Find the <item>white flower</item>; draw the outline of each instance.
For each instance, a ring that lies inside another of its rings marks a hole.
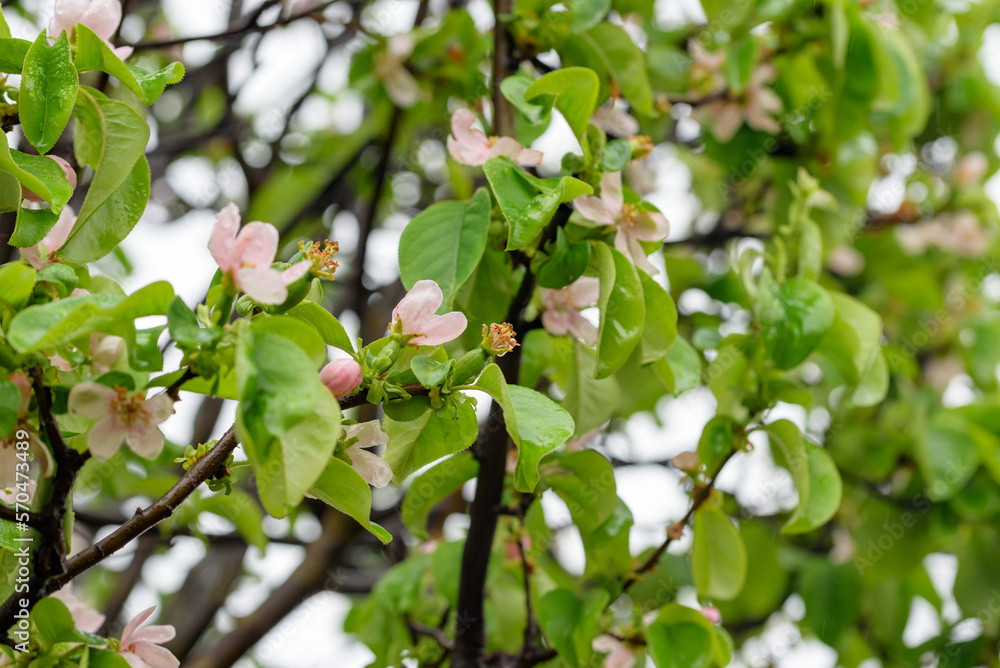
[[[382,431],[379,420],[373,420],[368,422],[347,426],[344,430],[344,439],[349,442],[353,439],[357,441],[348,446],[346,453],[351,460],[353,468],[371,485],[378,488],[384,487],[391,481],[393,473],[389,466],[377,455],[366,449],[388,444],[388,436]]]
[[[131,392],[122,386],[111,388],[94,382],[84,382],[77,385],[70,391],[68,403],[70,411],[98,421],[87,436],[88,447],[96,459],[105,460],[113,456],[125,440],[136,454],[148,459],[157,457],[162,449],[164,438],[157,425],[161,424],[174,412],[172,399],[164,392],[145,400],[145,392]]]

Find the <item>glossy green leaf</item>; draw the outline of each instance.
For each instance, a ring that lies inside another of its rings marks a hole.
[[[407,477],[421,467],[449,455],[458,453],[469,447],[476,438],[478,427],[474,412],[469,404],[463,404],[457,408],[448,407],[439,412],[433,409],[428,397],[419,396],[406,400],[392,401],[385,405],[385,418],[382,429],[390,438],[383,458],[394,472],[394,483],[398,485]]]
[[[398,254],[401,279],[405,288],[410,289],[419,280],[433,280],[439,285],[444,295],[444,306],[449,308],[456,291],[473,274],[485,250],[490,219],[490,199],[486,189],[479,189],[469,202],[444,202],[432,205],[413,218],[405,227],[400,237]]]
[[[571,4],[572,16],[570,20],[570,29],[574,32],[583,32],[598,24],[608,13],[611,9],[612,4],[611,0],[576,0]]]
[[[24,186],[49,203],[52,210],[58,214],[72,195],[72,189],[61,167],[55,161],[43,156],[31,155],[10,149],[6,135],[0,132],[0,169],[13,175]]]
[[[326,344],[336,347],[349,353],[354,353],[354,348],[350,338],[341,324],[333,315],[319,304],[309,301],[303,301],[287,311],[287,315],[301,319],[311,324],[319,333]]]
[[[365,480],[347,463],[337,458],[331,458],[325,469],[310,491],[311,494],[358,521],[363,527],[375,536],[384,544],[390,543],[392,536],[388,531],[370,520],[372,497],[371,488]]]
[[[34,269],[26,264],[12,263],[0,266],[0,303],[10,307],[15,310],[21,309],[30,297],[35,281],[36,273]]]
[[[531,84],[525,92],[524,96],[528,103],[545,95],[552,96],[553,104],[562,114],[577,137],[582,139],[590,118],[596,106],[599,83],[597,75],[589,69],[580,67],[567,67],[546,74]]]
[[[515,489],[524,492],[533,491],[539,479],[538,466],[541,459],[571,438],[575,429],[574,422],[568,413],[549,398],[533,390],[512,384],[509,389],[513,412],[517,417],[517,426],[520,444],[514,482]]]
[[[645,319],[645,309],[643,293],[638,271],[629,259],[618,251],[603,243],[595,243],[594,248],[599,262],[600,278],[600,292],[599,303],[600,319],[597,355],[596,378],[603,378],[611,375],[623,365],[639,342]]]
[[[252,324],[252,330],[256,333],[268,332],[284,337],[293,342],[308,355],[315,370],[321,367],[326,360],[327,352],[325,343],[315,328],[309,323],[301,319],[279,315],[275,316],[261,316],[256,317]]]
[[[177,343],[182,345],[195,346],[205,343],[209,343],[222,337],[223,330],[217,327],[203,328],[197,319],[196,315],[189,309],[179,297],[175,297],[171,303],[167,312],[168,324],[171,338]]]
[[[419,475],[412,481],[403,500],[401,511],[402,521],[415,537],[426,540],[429,536],[427,529],[427,516],[436,504],[462,487],[464,483],[476,476],[479,468],[478,462],[470,452],[462,452],[435,465]]]
[[[609,23],[599,23],[581,36],[595,52],[599,61],[606,67],[612,79],[630,103],[634,110],[644,114],[653,112],[652,90],[646,70],[645,55],[621,26]]]
[[[706,668],[713,665],[713,640],[714,630],[709,622],[699,611],[684,607],[676,603],[669,603],[663,608],[655,621],[648,625],[645,631],[649,656],[656,662],[657,668]]]
[[[128,178],[140,176],[143,168],[138,168],[140,173],[136,173],[136,163],[142,159],[149,137],[149,128],[144,119],[127,104],[111,99],[94,89],[84,86],[79,91],[75,113],[77,121],[74,133],[74,147],[78,162],[82,165],[88,165],[94,169],[94,176],[78,216],[77,226],[74,230],[74,235],[119,188]],[[129,191],[134,193],[142,188],[133,182]],[[148,183],[148,164],[144,169]]]
[[[94,294],[67,298],[41,305],[30,306],[22,311],[12,320],[7,333],[8,340],[20,353],[47,349],[63,344],[96,331],[114,333],[117,326],[144,316],[165,314],[174,295],[172,287],[167,282],[157,282],[143,288],[128,296],[116,294]]]
[[[597,621],[609,598],[608,592],[600,589],[591,590],[582,599],[574,593],[566,589],[554,589],[546,594],[539,603],[538,618],[542,631],[559,653],[560,658],[570,667],[581,667],[590,665],[589,661],[593,653],[592,642],[597,633]]]
[[[645,364],[664,358],[677,337],[677,313],[675,305],[669,293],[643,270],[638,272],[642,288],[645,317],[640,342],[640,363]]]
[[[9,35],[0,37],[0,72],[15,74],[21,74],[27,53],[32,46],[32,42],[24,39],[10,37]]]
[[[560,289],[572,283],[583,275],[587,267],[590,256],[590,245],[583,242],[571,243],[567,241],[566,234],[563,228],[558,227],[556,241],[546,245],[550,255],[539,263],[535,271],[537,282],[540,287],[552,289]]]
[[[701,386],[702,361],[700,353],[689,343],[683,338],[678,336],[671,345],[665,356],[652,364],[652,368],[660,379],[675,396]]]
[[[875,360],[880,343],[882,332],[881,318],[871,309],[857,300],[843,293],[835,292],[830,295],[834,305],[835,315],[833,323],[821,343],[819,348],[833,363],[849,384],[858,384]]]
[[[92,262],[112,252],[132,231],[144,212],[149,199],[150,187],[150,170],[146,157],[140,157],[122,183],[85,219],[79,218],[69,238],[59,252],[64,259],[79,263]]]
[[[59,216],[50,209],[29,209],[25,207],[18,207],[14,232],[9,241],[10,246],[25,248],[39,243],[55,225],[58,220]]]
[[[74,61],[78,71],[100,70],[115,77],[127,88],[138,97],[148,106],[153,104],[162,94],[166,86],[181,81],[184,75],[184,66],[178,62],[172,62],[162,69],[152,73],[124,63],[112,50],[110,46],[85,24],[77,24],[76,29],[77,48]]]
[[[584,450],[550,458],[542,468],[545,481],[566,503],[574,522],[584,539],[594,532],[613,515],[618,505],[617,489],[613,468],[606,458],[594,450]]]
[[[826,291],[815,282],[804,278],[794,278],[776,288],[770,282],[761,286],[761,327],[767,351],[778,369],[790,369],[801,363],[818,345],[832,325],[834,318],[834,303]]]
[[[559,375],[557,380],[565,393],[561,403],[573,419],[576,426],[576,436],[581,436],[604,423],[618,409],[621,397],[621,390],[618,380],[613,377],[595,379],[591,371],[595,366],[596,356],[592,349],[577,341],[568,342],[569,352],[563,366],[564,372]]]
[[[695,512],[693,528],[694,537],[691,554],[691,564],[693,580],[700,594],[707,597],[727,600],[736,597],[742,588],[747,575],[747,559],[745,547],[739,533],[728,516],[714,505],[704,505]]]
[[[824,524],[831,519],[839,507],[842,493],[842,482],[835,464],[826,450],[810,442],[804,441],[797,427],[789,420],[780,420],[766,426],[775,459],[787,467],[795,483],[799,498],[796,509],[783,528],[783,532],[792,534],[810,531]]]
[[[71,59],[69,42],[65,33],[61,33],[54,43],[50,46],[46,35],[42,32],[28,51],[24,62],[19,101],[19,111],[21,126],[27,140],[42,154],[47,153],[56,143],[71,117],[76,100],[79,83],[79,77]]]
[[[710,476],[716,475],[724,459],[738,446],[737,435],[740,431],[740,425],[730,417],[725,415],[719,415],[712,418],[706,425],[698,442],[697,451],[698,456]]]

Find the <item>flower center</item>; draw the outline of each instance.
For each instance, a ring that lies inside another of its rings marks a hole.
[[[621,209],[620,222],[621,225],[627,227],[633,227],[637,221],[639,212],[637,208],[634,204],[623,204]]]
[[[493,147],[500,138],[499,136],[491,136],[487,138],[487,144],[489,147]]]
[[[313,265],[313,273],[319,277],[334,281],[334,273],[340,264],[333,259],[333,254],[339,252],[339,243],[335,241],[325,240],[321,243],[301,241],[298,248]]]
[[[141,393],[130,393],[125,387],[117,386],[114,388],[116,395],[111,401],[111,410],[116,416],[119,423],[129,426],[134,426],[149,423],[149,414],[144,405],[144,399]]]

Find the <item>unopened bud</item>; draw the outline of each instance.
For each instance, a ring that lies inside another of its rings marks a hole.
[[[361,366],[354,359],[341,359],[331,362],[322,368],[319,374],[320,381],[338,398],[344,397],[354,391],[363,381]]]

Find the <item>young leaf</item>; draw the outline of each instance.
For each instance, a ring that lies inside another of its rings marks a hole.
[[[826,291],[816,283],[806,278],[793,278],[775,289],[772,282],[764,282],[761,287],[761,311],[762,331],[767,351],[778,369],[791,369],[804,361],[820,342],[834,321],[834,303]]]
[[[76,24],[77,46],[75,61],[76,69],[80,72],[99,70],[116,77],[122,84],[138,97],[148,106],[153,104],[162,94],[166,86],[181,81],[184,75],[184,66],[178,62],[172,62],[164,68],[152,73],[126,64],[112,51],[111,47],[90,28],[83,24]]]
[[[777,462],[786,465],[797,487],[799,499],[796,509],[783,528],[783,532],[791,534],[807,532],[825,524],[836,512],[839,507],[842,493],[842,482],[835,464],[826,450],[814,444],[804,441],[797,427],[789,420],[779,420],[766,427],[772,446],[772,452]]]
[[[596,378],[605,378],[617,371],[628,359],[640,339],[645,318],[644,298],[638,271],[628,258],[606,244],[595,242],[594,247],[597,252],[600,274],[600,292],[599,303],[600,319],[597,355]]]
[[[401,517],[403,522],[415,537],[426,540],[429,536],[427,529],[427,517],[432,508],[440,501],[460,488],[464,483],[477,475],[479,466],[477,461],[470,452],[462,452],[435,465],[419,475],[411,483],[401,506]]]
[[[10,263],[0,266],[0,303],[7,306],[16,311],[21,309],[25,304],[30,296],[35,283],[36,273],[32,267],[21,263]]]
[[[137,163],[143,156],[149,137],[149,128],[144,119],[126,104],[109,98],[93,88],[80,87],[75,113],[78,122],[74,136],[74,147],[79,163],[91,166],[95,173],[79,214],[76,229],[80,229],[101,205],[105,203],[134,172]],[[130,190],[134,193],[139,188],[134,184]],[[148,190],[148,165],[145,169]]]
[[[707,668],[713,665],[713,627],[699,611],[673,603],[669,603],[661,609],[659,617],[646,628],[647,649],[658,668]]]
[[[42,154],[47,153],[55,144],[70,119],[77,96],[79,77],[71,59],[68,38],[65,32],[61,33],[54,43],[50,46],[46,35],[43,31],[28,51],[24,62],[19,101],[20,122],[26,138]]]
[[[474,272],[485,249],[490,219],[490,199],[486,189],[479,189],[469,202],[444,202],[432,205],[414,217],[403,230],[399,243],[399,255],[400,278],[408,290],[419,280],[432,279],[440,286],[444,296],[443,307],[450,307],[456,291]]]
[[[394,483],[398,485],[407,477],[419,468],[446,456],[460,452],[470,446],[475,439],[478,429],[474,410],[467,404],[462,404],[456,408],[446,408],[440,413],[432,408],[429,397],[418,396],[407,400],[392,401],[385,405],[384,431],[389,437],[389,442],[383,457],[394,473]]]
[[[141,155],[126,177],[87,218],[79,217],[67,241],[58,252],[67,261],[81,263],[95,261],[113,251],[131,232],[142,216],[148,202],[150,190],[150,168],[145,157]],[[93,181],[84,206],[94,187]]]
[[[591,70],[581,67],[567,67],[546,74],[530,85],[524,93],[524,99],[529,102],[548,94],[554,98],[553,104],[562,114],[578,139],[582,138],[591,117],[596,107],[599,82],[597,75]]]
[[[742,588],[747,574],[747,559],[745,547],[737,530],[730,519],[723,511],[712,505],[704,505],[696,511],[693,529],[694,537],[691,555],[692,578],[700,594],[707,597],[728,600],[737,596]]]
[[[371,512],[372,494],[370,486],[349,464],[335,457],[331,459],[310,491],[311,494],[358,521],[363,527],[385,544],[391,541],[392,535],[378,524],[371,522],[370,516]]]
[[[50,204],[51,211],[59,213],[72,195],[72,189],[62,169],[55,161],[43,156],[26,154],[10,148],[6,135],[0,131],[0,169],[13,175],[20,183]]]
[[[313,325],[326,343],[352,354],[354,349],[352,342],[340,322],[328,311],[317,303],[309,301],[303,301],[286,312],[286,314],[303,320]]]

